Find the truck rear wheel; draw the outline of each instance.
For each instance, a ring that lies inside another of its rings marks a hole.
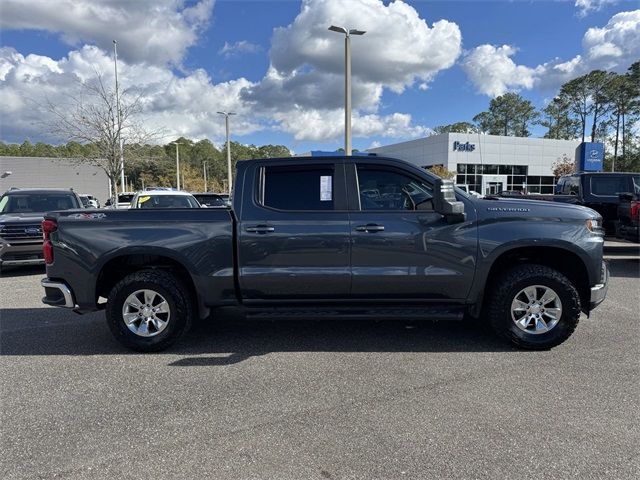
[[[522,348],[539,350],[552,348],[560,344],[570,337],[578,324],[581,310],[579,294],[569,279],[556,270],[542,265],[524,264],[507,271],[493,286],[488,300],[487,313],[492,327],[499,335]]]
[[[182,283],[172,274],[159,270],[143,270],[129,275],[116,284],[109,294],[106,311],[107,323],[112,333],[119,342],[131,349],[146,352],[158,351],[168,348],[183,334],[191,322],[192,310],[188,292]]]

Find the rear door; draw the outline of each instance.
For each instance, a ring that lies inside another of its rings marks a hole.
[[[352,283],[351,296],[355,299],[415,299],[429,301],[466,299],[474,278],[477,250],[477,230],[475,226],[475,213],[469,201],[465,202],[467,221],[462,223],[448,224],[442,215],[434,211],[432,202],[433,186],[426,176],[417,175],[399,167],[380,164],[349,164],[348,168],[350,213],[350,225],[352,240]]]
[[[276,162],[257,163],[246,171],[239,225],[239,279],[242,296],[247,303],[255,302],[285,300],[340,299],[348,296],[350,284],[349,244],[350,236],[346,198],[343,160],[324,159],[318,161],[306,160],[303,165],[292,160]]]

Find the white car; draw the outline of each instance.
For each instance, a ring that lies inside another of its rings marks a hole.
[[[131,208],[138,209],[160,209],[183,208],[201,208],[200,204],[192,194],[180,191],[156,190],[144,191],[136,193],[131,203]]]

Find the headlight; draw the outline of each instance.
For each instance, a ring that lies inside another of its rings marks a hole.
[[[599,231],[602,227],[602,222],[599,220],[592,219],[588,219],[586,222],[586,227],[589,231],[594,232]]]

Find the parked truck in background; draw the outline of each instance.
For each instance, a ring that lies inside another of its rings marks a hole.
[[[48,213],[43,223],[47,277],[43,282],[46,304],[70,308],[82,313],[105,309],[108,324],[115,337],[126,346],[143,352],[167,348],[186,330],[193,319],[213,317],[231,309],[253,318],[334,317],[459,320],[464,316],[489,321],[498,334],[523,348],[548,349],[565,341],[576,328],[581,312],[588,313],[605,298],[608,274],[603,259],[602,217],[592,209],[552,202],[473,197],[455,188],[452,183],[403,161],[379,157],[298,157],[238,162],[232,209],[118,210],[84,211],[84,215],[62,212]]]

